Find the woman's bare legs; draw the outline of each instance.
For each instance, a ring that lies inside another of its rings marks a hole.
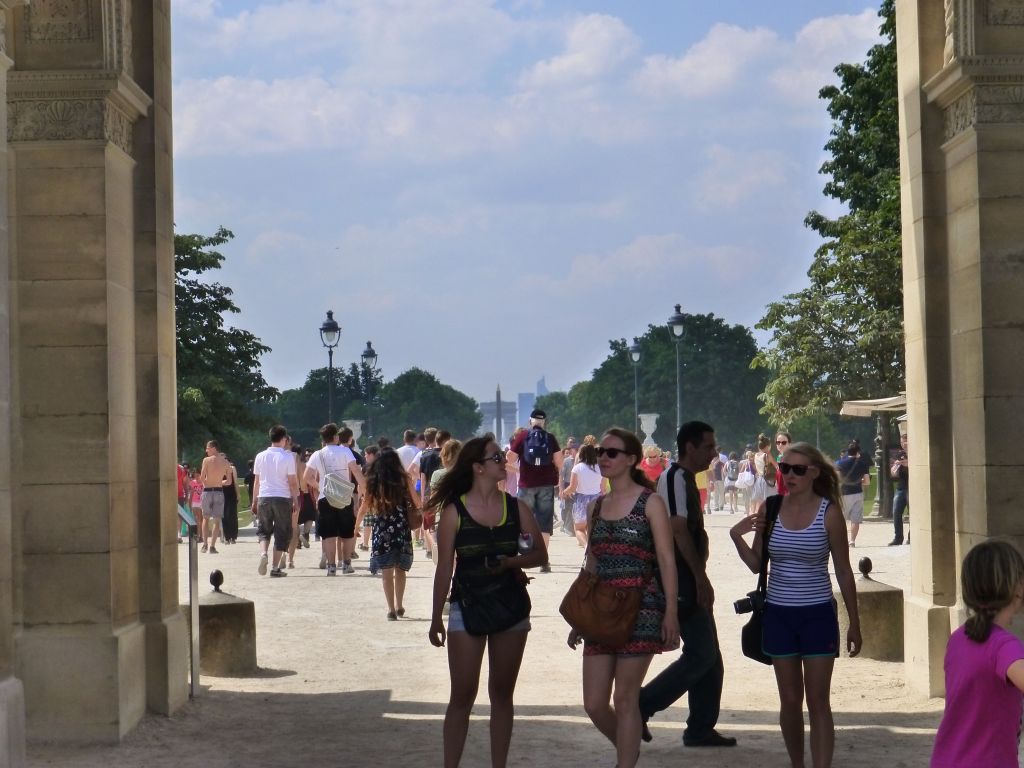
[[[786,748],[793,768],[804,768],[804,738],[803,697],[804,691],[802,661],[799,657],[789,657],[783,658],[775,657],[773,662],[780,698],[780,716],[779,720]]]
[[[600,655],[596,656],[584,656],[582,673],[584,708],[587,714],[598,729],[612,744],[616,744],[617,721],[611,705],[612,690],[615,674],[616,657],[612,655]]]
[[[586,521],[574,524],[575,535],[580,547],[587,547],[587,528],[588,526]]]
[[[488,636],[489,681],[488,688],[491,709],[490,722],[490,740],[492,768],[505,768],[507,760],[514,722],[513,696],[527,638],[528,631],[509,631]]]
[[[813,768],[829,768],[832,764],[834,748],[834,725],[830,701],[830,689],[834,660],[834,656],[819,656],[803,659],[804,680],[810,727],[810,743]]]
[[[399,611],[403,611],[404,601],[403,603],[407,575],[405,571],[397,567],[392,569],[394,581],[394,610]]]
[[[389,614],[396,612],[396,585],[398,569],[394,567],[382,568],[382,584]],[[404,593],[404,572],[402,572],[403,590]]]
[[[609,655],[583,657],[584,707],[591,719],[601,732],[616,746],[617,758],[617,768],[633,768],[636,764],[640,748],[642,723],[638,704],[640,688],[647,670],[652,660],[652,656],[618,657]]]
[[[464,631],[450,632],[446,639],[451,685],[450,700],[446,711],[443,728],[443,768],[457,768],[461,759],[468,731],[470,713],[477,694],[482,659],[487,638],[474,636]]]

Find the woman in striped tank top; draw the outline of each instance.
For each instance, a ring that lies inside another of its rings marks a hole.
[[[834,660],[839,651],[839,630],[828,565],[830,555],[850,621],[846,644],[852,657],[860,651],[861,641],[855,582],[850,564],[846,528],[839,501],[839,479],[833,464],[813,446],[804,442],[788,445],[778,466],[785,479],[788,495],[768,499],[755,513],[733,526],[731,536],[741,558],[755,574],[761,570],[762,537],[765,533],[769,503],[779,517],[768,529],[769,571],[762,640],[764,653],[772,658],[780,696],[780,725],[793,768],[804,768],[803,702],[805,691],[809,715],[812,762],[814,768],[831,767],[834,748],[834,727],[830,703],[830,687]],[[748,545],[743,536],[753,531],[753,543]]]

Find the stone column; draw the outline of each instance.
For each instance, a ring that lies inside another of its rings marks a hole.
[[[113,742],[139,722],[146,708],[147,644],[140,572],[159,566],[159,558],[140,569],[140,530],[137,402],[144,382],[137,376],[136,279],[136,163],[133,157],[135,125],[150,114],[151,98],[132,80],[132,4],[127,0],[38,0],[14,12],[12,36],[15,66],[8,78],[12,318],[12,428],[16,573],[17,671],[24,684],[29,737],[73,741]]]
[[[21,681],[15,676],[14,607],[14,590],[12,560],[14,546],[11,493],[11,446],[9,438],[11,421],[10,328],[10,288],[6,276],[10,269],[7,218],[7,151],[6,128],[7,116],[6,99],[7,73],[13,63],[8,54],[9,49],[7,36],[12,7],[22,3],[9,0],[0,0],[0,88],[4,93],[0,101],[0,170],[0,768],[9,768],[26,765],[24,692]]]
[[[966,550],[987,537],[1001,535],[1023,542],[1017,508],[1024,480],[1016,439],[1024,407],[1024,370],[1019,361],[1024,338],[1024,163],[1024,4],[1021,0],[945,0],[897,0],[906,331],[907,344],[911,527],[913,539],[912,589],[906,612],[907,680],[915,690],[935,696],[943,692],[942,659],[949,632],[963,618],[957,606],[959,564]]]
[[[136,163],[135,250],[135,325],[137,397],[139,576],[140,618],[146,629],[146,688],[148,709],[166,715],[187,701],[188,629],[178,601],[176,483],[176,412],[173,214],[170,25],[170,0],[133,0],[134,79],[154,99],[150,115],[136,124],[133,145]]]

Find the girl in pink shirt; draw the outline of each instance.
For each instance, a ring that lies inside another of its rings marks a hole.
[[[931,760],[931,768],[1017,768],[1024,685],[1024,644],[1006,629],[1013,617],[1024,605],[1024,557],[1007,541],[991,540],[975,546],[964,559],[961,578],[963,600],[971,614],[966,623],[951,635],[945,657],[946,704]]]

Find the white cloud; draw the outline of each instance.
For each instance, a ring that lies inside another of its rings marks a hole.
[[[733,207],[741,202],[764,194],[767,189],[776,188],[786,183],[787,172],[793,164],[783,153],[777,150],[759,150],[747,152],[736,151],[719,144],[714,144],[706,150],[707,165],[695,181],[693,193],[699,205],[706,208],[717,207]]]
[[[657,55],[647,57],[637,77],[637,83],[642,90],[652,94],[668,92],[689,96],[700,97],[731,89],[737,85],[749,66],[777,51],[779,41],[776,33],[765,28],[745,29],[734,25],[719,23],[712,27],[706,37],[691,47],[680,57]]]
[[[574,20],[566,32],[565,50],[557,56],[535,63],[520,79],[520,86],[528,90],[549,87],[569,87],[587,84],[612,72],[629,59],[639,47],[639,39],[619,18],[598,14],[592,14]]]

